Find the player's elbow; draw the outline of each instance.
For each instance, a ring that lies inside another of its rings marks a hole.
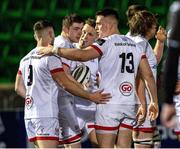
[[[14,89],[17,94],[21,96],[21,92],[19,87],[15,86],[15,89]]]

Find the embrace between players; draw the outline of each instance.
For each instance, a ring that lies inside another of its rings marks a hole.
[[[89,136],[93,147],[106,147],[104,148],[123,147],[130,148],[133,140],[135,147],[153,147],[155,143],[161,141],[157,138],[156,121],[159,112],[157,95],[156,78],[157,66],[162,56],[166,34],[165,30],[161,27],[157,31],[157,20],[155,15],[146,10],[138,10],[139,6],[136,6],[137,10],[129,8],[128,13],[134,10],[134,14],[129,17],[128,23],[130,30],[127,36],[121,35],[118,29],[119,19],[117,11],[110,9],[104,9],[96,13],[96,21],[88,19],[84,25],[82,18],[74,14],[65,17],[62,24],[62,33],[54,39],[54,32],[53,25],[49,22],[44,20],[36,22],[34,26],[34,35],[38,45],[21,60],[18,72],[16,78],[15,88],[18,94],[25,98],[25,123],[28,139],[34,143],[36,147],[43,148],[49,147],[54,148],[58,147],[58,144],[71,144],[71,147],[81,148],[80,142],[86,132]],[[86,65],[90,69],[91,75],[89,81],[83,85],[78,82],[79,77],[87,77],[86,73],[80,71],[86,71],[84,67],[75,72],[81,74],[75,80],[70,73],[80,65]],[[157,42],[153,52],[152,48],[147,41],[156,35]]]

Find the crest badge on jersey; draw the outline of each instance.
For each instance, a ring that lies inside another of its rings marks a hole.
[[[99,39],[95,42],[101,46],[105,43],[106,40],[102,39]]]
[[[33,100],[32,97],[28,96],[27,96],[25,100],[25,106],[28,110],[29,109],[31,108],[33,104]]]
[[[120,92],[125,96],[130,96],[132,93],[133,89],[133,85],[129,82],[125,82],[121,83],[121,85],[119,87]]]

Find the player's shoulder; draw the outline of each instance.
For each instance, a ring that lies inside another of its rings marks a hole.
[[[33,49],[21,59],[20,63],[21,61],[21,63],[27,60],[33,55],[35,54],[38,49],[37,48],[36,46],[34,49]]]
[[[54,46],[59,47],[65,47],[69,48],[73,45],[72,44],[69,40],[64,37],[60,35],[56,37],[54,41]]]
[[[129,42],[127,43],[132,42],[134,43],[134,41],[132,39],[125,35],[118,34],[114,34],[114,35],[109,36],[109,40],[112,40],[116,41],[116,40],[120,42]]]

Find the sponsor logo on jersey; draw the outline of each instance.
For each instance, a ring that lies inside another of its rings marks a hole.
[[[28,110],[29,109],[31,108],[33,104],[33,100],[32,97],[28,96],[27,96],[25,100],[25,106]]]
[[[102,39],[99,39],[95,42],[101,46],[105,43],[106,40]]]
[[[136,45],[132,43],[129,43],[124,42],[120,43],[114,43],[115,46],[129,46],[136,47]]]
[[[132,94],[133,88],[132,84],[129,82],[123,82],[119,87],[120,92],[125,96],[130,96]]]

